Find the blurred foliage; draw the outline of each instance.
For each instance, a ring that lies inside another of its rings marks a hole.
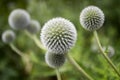
[[[70,20],[70,21],[74,23],[78,32],[78,37],[77,42],[74,48],[70,51],[70,55],[74,56],[73,57],[83,68],[89,74],[96,80],[119,80],[119,79],[113,70],[106,61],[100,53],[99,51],[95,51],[91,49],[91,46],[97,46],[93,45],[94,41],[93,33],[88,31],[85,31],[81,26],[79,21],[79,17],[81,10],[87,6],[92,5],[93,5],[97,6],[101,8],[105,14],[105,21],[104,25],[98,32],[100,39],[101,42],[103,46],[107,46],[112,45],[115,50],[115,55],[111,58],[119,70],[120,70],[120,35],[119,37],[120,31],[120,26],[119,28],[120,22],[120,0],[114,1],[116,0],[58,0],[7,0],[0,0],[0,35],[5,30],[10,28],[8,24],[8,17],[10,12],[15,9],[20,8],[26,9],[30,14],[32,19],[35,19],[39,21],[41,25],[41,27],[43,26],[45,22],[54,17],[63,17]],[[44,54],[45,52],[38,48],[30,38],[25,35],[24,31],[15,31],[17,36],[16,40],[13,44],[19,49],[24,52],[33,60],[31,60],[32,66],[33,66],[31,71],[29,72],[26,71],[26,64],[23,63],[22,58],[13,51],[12,50],[9,45],[5,44],[0,39],[0,80],[56,80],[56,75],[54,70],[48,67],[45,63],[44,58]],[[64,66],[60,69],[62,76],[63,80],[86,80],[84,76],[75,70],[74,69],[67,61]],[[39,32],[37,35],[38,39],[39,37]]]

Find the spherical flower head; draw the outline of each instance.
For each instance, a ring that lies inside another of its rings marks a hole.
[[[84,9],[82,11],[80,15],[80,22],[83,28],[89,31],[91,31],[98,30],[101,26],[102,28],[102,26],[104,22],[104,12],[103,14],[102,10],[95,6],[89,6]]]
[[[21,29],[25,29],[30,22],[30,16],[27,11],[26,11],[22,9],[16,9],[12,11],[9,16],[8,20],[10,27],[14,28],[12,29],[18,29],[16,30]]]
[[[40,32],[40,26],[39,22],[35,20],[31,20],[30,24],[28,25],[26,29],[28,29],[26,30],[32,34],[36,34],[39,30]]]
[[[2,37],[2,41],[5,43],[11,43],[15,38],[15,33],[11,30],[5,30],[7,31],[3,32]]]
[[[107,46],[109,47],[103,47],[103,50],[107,53],[108,57],[112,57],[115,53],[115,51],[113,47],[111,46]]]
[[[69,51],[74,45],[76,41],[77,35],[75,27],[71,22],[66,19],[58,17],[59,18],[54,18],[50,20],[46,23],[45,24],[42,29],[41,32],[41,41],[45,47],[49,50],[54,51],[56,53],[65,53]]]
[[[45,54],[45,60],[48,65],[52,68],[58,68],[62,66],[64,64],[65,60],[65,55],[64,54],[60,54],[49,51]]]

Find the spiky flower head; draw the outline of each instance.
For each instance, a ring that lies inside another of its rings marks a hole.
[[[2,40],[4,43],[8,43],[12,42],[15,38],[15,33],[11,30],[7,30],[3,32],[2,35]]]
[[[38,21],[34,20],[31,20],[30,24],[28,25],[26,29],[27,29],[27,31],[33,34],[37,33],[40,29],[40,25]]]
[[[76,41],[77,35],[75,27],[71,22],[66,19],[58,17],[59,18],[54,18],[50,20],[46,23],[45,24],[42,29],[41,32],[41,40],[43,44],[47,49],[55,52],[56,53],[65,53],[71,49],[75,43]]]
[[[64,64],[65,60],[65,55],[64,54],[60,54],[49,51],[45,54],[45,60],[48,65],[53,68],[58,68],[62,66]]]
[[[25,29],[30,22],[30,16],[27,11],[26,11],[22,9],[16,9],[12,11],[9,16],[8,21],[10,26],[14,29]]]
[[[84,9],[82,11],[80,15],[80,22],[83,28],[89,31],[91,31],[98,30],[101,26],[102,28],[102,26],[104,22],[104,12],[103,14],[102,10],[95,6],[89,6]]]

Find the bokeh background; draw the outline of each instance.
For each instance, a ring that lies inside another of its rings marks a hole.
[[[97,50],[97,45],[94,39],[93,32],[90,32],[83,29],[80,24],[79,20],[79,16],[82,9],[90,5],[94,5],[97,6],[102,9],[105,15],[105,22],[102,28],[98,30],[98,32],[102,45],[106,47],[108,46],[112,46],[115,51],[114,55],[110,57],[110,58],[117,67],[120,72],[120,19],[120,0],[0,0],[0,38],[2,33],[3,32],[8,29],[11,29],[9,25],[8,24],[8,17],[11,11],[15,9],[21,8],[27,10],[31,16],[32,19],[35,19],[39,21],[42,27],[46,21],[55,17],[63,17],[70,20],[76,27],[78,35],[78,38],[76,44],[72,50],[70,51],[70,55],[73,56],[73,57],[82,68],[96,80],[119,80],[119,79],[114,71],[109,65],[100,53],[98,49]],[[23,60],[19,55],[14,52],[8,44],[3,43],[1,39],[0,40],[0,80],[57,80],[55,70],[49,67],[45,64],[44,55],[45,52],[41,49],[38,48],[33,41],[29,37],[25,35],[24,31],[19,31],[14,30],[16,34],[16,39],[13,43],[16,47],[26,54],[31,58],[30,64],[25,64]],[[80,73],[66,61],[65,65],[60,69],[61,74],[63,80],[87,80],[84,76],[84,75]],[[36,34],[39,39],[40,34],[40,33]],[[32,64],[32,68],[30,67]]]

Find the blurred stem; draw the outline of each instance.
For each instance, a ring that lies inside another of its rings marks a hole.
[[[12,44],[9,44],[12,50],[16,52],[16,53],[22,57],[23,56],[23,52],[22,52],[18,49],[11,43]]]
[[[97,43],[102,54],[107,61],[117,74],[120,78],[120,74],[116,67],[110,59],[106,54],[103,49],[98,36],[97,31],[94,31],[94,35],[96,39]]]
[[[45,49],[42,45],[40,41],[36,36],[36,35],[31,34],[27,31],[25,31],[26,35],[31,38],[40,49],[45,50]]]
[[[25,70],[28,74],[31,73],[33,67],[33,63],[31,61],[29,54],[24,54],[24,57],[23,55],[22,60],[25,66]]]
[[[82,73],[90,80],[95,80],[85,72],[77,63],[69,54],[70,53],[66,54],[66,56],[68,60],[78,71]]]
[[[30,60],[28,55],[23,53],[24,52],[22,52],[11,43],[10,46],[14,52],[15,51],[18,55],[20,55],[24,63],[26,72],[29,73],[30,73],[30,72],[32,69],[32,63],[30,63]]]
[[[61,77],[59,70],[60,69],[56,69],[57,80],[62,80]]]
[[[11,43],[12,44],[9,44],[12,50],[18,54],[20,56],[21,56],[22,59],[25,59],[28,60],[28,57],[31,58],[29,56],[25,56],[28,55],[24,53],[17,48]],[[43,66],[47,66],[44,64],[43,63],[43,62],[39,61],[39,64]],[[34,62],[36,61],[33,62],[38,64],[38,62]],[[26,60],[24,60],[24,61],[25,61]],[[33,61],[34,60],[32,60],[32,61]],[[31,59],[30,59],[30,60],[31,60]]]

